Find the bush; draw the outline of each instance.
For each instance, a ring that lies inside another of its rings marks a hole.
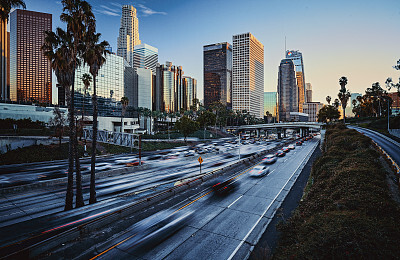
[[[282,233],[277,249],[274,255],[274,259],[340,259],[344,258],[373,259],[394,259],[400,256],[400,227],[397,222],[400,217],[400,210],[397,204],[390,197],[386,179],[386,173],[383,169],[379,159],[380,155],[372,146],[371,140],[354,130],[345,129],[341,125],[330,127],[326,132],[326,153],[314,162],[311,174],[314,182],[307,194],[300,203],[294,215],[285,223],[279,223],[279,229]]]

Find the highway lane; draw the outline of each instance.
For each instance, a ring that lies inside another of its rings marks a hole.
[[[219,197],[214,195],[208,190],[173,207],[172,210],[194,211],[194,216],[183,228],[150,250],[136,249],[133,242],[135,235],[134,230],[128,230],[119,236],[113,238],[101,245],[97,245],[91,259],[218,259],[243,259],[249,251],[251,245],[254,245],[261,232],[261,227],[266,227],[271,220],[277,208],[288,192],[288,183],[294,182],[290,179],[298,173],[299,167],[316,146],[319,140],[319,136],[292,150],[284,157],[278,159],[276,163],[270,166],[271,173],[260,179],[248,177],[248,170],[238,173],[236,179],[241,185],[225,197]]]
[[[358,131],[369,137],[373,140],[383,149],[387,152],[396,163],[400,166],[400,144],[394,140],[389,138],[389,137],[384,136],[384,135],[372,130],[354,126],[348,126],[348,128],[357,130]]]
[[[63,210],[65,192],[65,188],[62,189],[17,196],[0,202],[0,211],[1,219],[0,226],[2,232],[10,233],[10,235],[1,239],[2,246],[25,238],[27,233],[33,234],[43,232],[54,227],[75,219],[81,219],[87,216],[97,214],[104,211],[103,207],[92,206],[74,210],[75,214],[69,214],[65,212],[57,213]],[[146,192],[135,195],[121,197],[120,195],[135,191],[140,187],[146,188],[164,180],[192,176],[198,173],[197,167],[198,161],[185,161],[181,158],[164,161],[161,164],[166,165],[164,171],[156,168],[131,175],[124,175],[100,180],[97,184],[97,193],[99,201],[108,202],[99,205],[109,205],[108,201],[115,206],[123,205],[139,196],[145,196]],[[221,166],[213,166],[215,162],[228,164],[234,162],[238,158],[225,158],[225,155],[221,154],[206,159],[207,162],[202,169],[210,171]],[[260,150],[260,146],[251,148],[244,147],[243,150]],[[88,185],[84,185],[85,199],[88,197]],[[262,147],[261,149],[267,149],[275,145]],[[119,199],[114,199],[117,195]],[[150,190],[147,194],[154,191]],[[181,167],[177,167],[180,163]],[[172,186],[173,182],[169,184]]]

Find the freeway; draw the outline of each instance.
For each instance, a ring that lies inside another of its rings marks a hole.
[[[353,126],[348,126],[348,128],[357,130],[358,131],[369,137],[377,143],[382,149],[386,151],[397,164],[398,165],[400,165],[400,144],[394,140],[384,135],[372,130],[364,128]]]
[[[271,220],[290,189],[301,170],[318,144],[320,137],[317,136],[286,155],[270,166],[270,173],[262,178],[253,178],[248,175],[248,169],[238,173],[233,173],[231,177],[240,185],[226,196],[218,196],[209,189],[205,189],[196,196],[183,201],[162,212],[166,212],[168,220],[174,215],[172,222],[185,218],[181,229],[175,231],[173,235],[167,233],[157,236],[157,230],[155,238],[160,241],[155,242],[149,247],[141,246],[139,240],[142,233],[146,231],[143,227],[151,228],[149,222],[161,217],[156,215],[134,225],[123,232],[112,236],[109,240],[92,248],[91,259],[238,259],[246,258],[251,248],[256,242]]]
[[[190,177],[198,174],[198,162],[193,157],[191,161],[180,156],[170,156],[165,160],[152,162],[153,166],[149,169],[133,173],[101,179],[96,183],[97,194],[99,203],[67,212],[62,212],[64,203],[65,187],[51,187],[22,194],[4,196],[0,200],[0,224],[1,232],[9,235],[1,237],[0,241],[2,245],[0,249],[2,256],[19,249],[42,240],[64,230],[115,210],[130,202],[146,196],[155,191],[172,187],[177,180]],[[221,148],[226,153],[216,154],[206,159],[203,167],[204,171],[210,171],[237,161],[237,149]],[[257,152],[275,147],[279,143],[267,144],[262,145],[250,144],[241,146],[241,155],[245,156]],[[89,183],[84,183],[83,188],[85,201],[88,201]]]

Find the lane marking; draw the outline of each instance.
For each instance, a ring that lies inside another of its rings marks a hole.
[[[227,208],[229,208],[241,198],[244,196],[242,195],[239,197],[228,206]]]
[[[227,260],[231,260],[235,255],[240,248],[248,237],[258,224],[275,201],[287,184],[293,176],[297,171],[304,161],[308,156],[311,152],[313,150],[311,150],[299,165],[290,177],[283,186],[278,193],[271,202],[263,213],[257,221],[246,235],[228,258]]]
[[[97,255],[89,259],[91,260],[95,259],[111,250],[121,244],[125,242],[135,236],[137,234],[134,234],[123,240],[111,247]]]

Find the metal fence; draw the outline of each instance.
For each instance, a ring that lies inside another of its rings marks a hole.
[[[98,130],[97,135],[97,142],[106,143],[121,146],[135,148],[139,148],[139,134],[124,133],[120,132],[115,132],[104,130]],[[89,140],[93,140],[93,129],[91,128],[86,128],[88,129],[84,129],[83,134],[84,139]]]
[[[400,129],[389,129],[389,133],[392,135],[397,137],[400,138]]]

